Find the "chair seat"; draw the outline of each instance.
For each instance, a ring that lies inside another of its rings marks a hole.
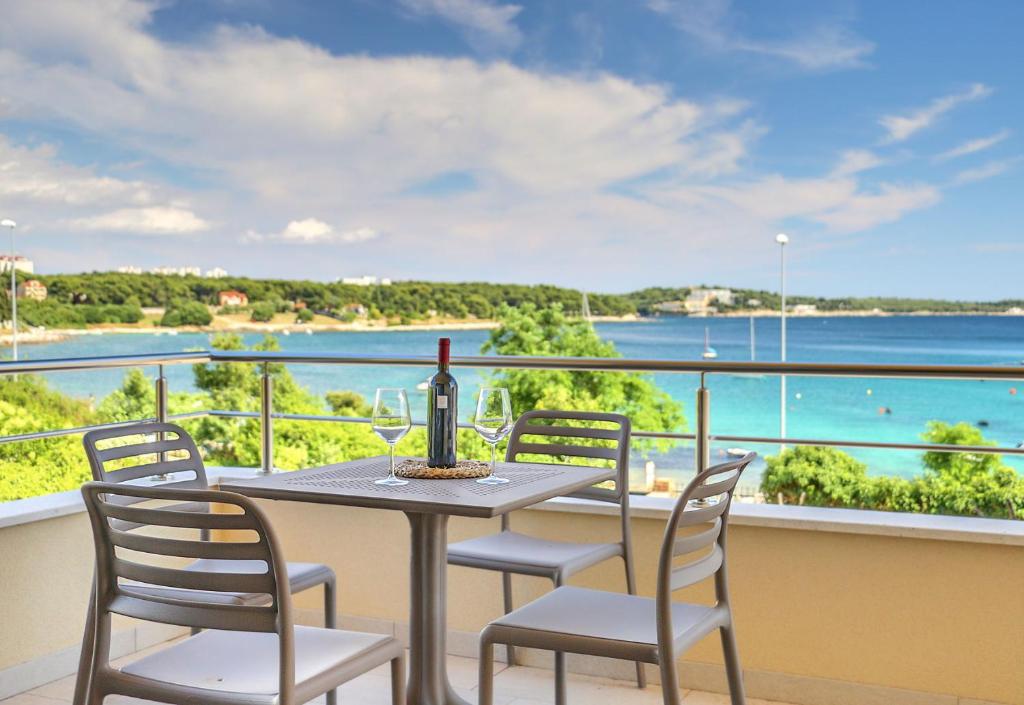
[[[207,630],[124,666],[120,673],[164,684],[169,683],[219,692],[234,692],[261,696],[259,702],[274,702],[279,689],[279,642],[277,634]],[[403,651],[399,642],[392,636],[297,626],[294,628],[296,701],[304,702],[398,656]]]
[[[655,653],[658,645],[657,630],[656,599],[569,586],[558,588],[534,601],[492,622],[490,627],[502,634],[495,641],[504,643],[508,635],[512,644],[548,648],[537,642],[546,642],[546,635],[576,637],[584,644],[598,642],[613,642],[618,649],[628,644],[647,648],[642,650],[649,654]],[[728,624],[728,614],[724,609],[673,601],[671,619],[676,649],[692,644],[714,629]],[[515,634],[533,633],[535,638],[527,638],[522,644]],[[576,651],[567,644],[561,643],[558,650]],[[581,653],[592,653],[591,649],[584,648]]]
[[[216,604],[261,605],[270,603],[270,596],[263,593],[230,593],[199,591],[151,586],[125,580],[121,585],[128,590],[148,594],[159,594],[166,597],[196,599],[196,593],[202,593],[204,599]],[[334,578],[333,570],[324,564],[288,562],[286,568],[289,579],[290,592],[295,593],[324,583]],[[267,566],[261,561],[199,559],[187,566],[186,570],[217,573],[252,573],[265,571]]]
[[[563,577],[611,558],[622,555],[622,545],[614,543],[575,543],[544,539],[509,531],[504,531],[455,543],[448,545],[448,563],[456,565],[532,575],[546,576],[561,572]]]

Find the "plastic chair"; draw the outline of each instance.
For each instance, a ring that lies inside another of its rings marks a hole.
[[[209,486],[201,456],[193,440],[185,430],[175,424],[150,422],[120,426],[85,433],[83,443],[94,480],[113,483],[159,482],[161,487],[206,490]],[[322,564],[289,562],[286,566],[290,591],[294,593],[322,585],[324,589],[324,621],[327,628],[336,628],[336,576],[331,568]],[[246,561],[234,560],[212,561],[200,557],[186,568],[198,572],[231,573],[243,572],[249,568]],[[241,605],[265,605],[270,597],[263,593],[238,592],[217,597]],[[80,662],[80,674],[91,659],[91,602]],[[180,597],[183,591],[165,588],[146,588],[169,597]],[[76,685],[74,705],[82,705],[86,683]],[[209,512],[208,505],[194,504],[185,511]],[[336,705],[336,695],[330,692],[327,699],[328,705]],[[208,531],[201,530],[201,539],[208,539]]]
[[[493,652],[495,643],[646,662],[659,665],[665,705],[678,705],[680,699],[675,659],[716,628],[720,633],[732,705],[744,705],[745,696],[729,598],[726,567],[726,543],[728,515],[736,482],[755,456],[752,452],[741,459],[711,467],[695,477],[684,490],[670,515],[660,553],[656,599],[574,587],[562,587],[489,624],[481,633],[479,705],[493,705]],[[713,606],[672,602],[672,592],[714,577],[716,598]],[[696,529],[681,535],[679,529]],[[680,564],[679,556],[690,556]]]
[[[629,464],[630,420],[621,414],[571,411],[536,410],[522,414],[511,432],[505,460],[513,463],[520,455],[569,456],[613,462],[617,473],[613,488],[594,486],[569,496],[619,504],[621,520],[621,541],[613,543],[575,543],[539,538],[511,531],[508,514],[502,516],[501,532],[448,545],[448,564],[502,572],[504,607],[506,613],[512,612],[511,574],[547,577],[558,589],[574,573],[616,557],[623,558],[628,594],[636,593],[629,514]],[[555,652],[556,704],[561,705],[565,702],[566,665],[563,653]],[[567,421],[602,423],[615,428],[575,427],[557,423]],[[637,684],[641,689],[647,684],[641,663],[637,663]],[[579,440],[598,440],[608,442],[603,447],[580,445]],[[514,647],[509,643],[507,653],[509,665],[515,664]],[[534,423],[537,419],[553,423]]]
[[[263,513],[251,499],[228,492],[89,482],[82,489],[93,532],[96,555],[94,595],[95,620],[93,657],[89,665],[87,705],[100,705],[106,697],[116,695],[166,702],[212,705],[297,705],[311,700],[380,665],[391,663],[392,703],[404,705],[404,649],[395,637],[293,625],[289,580],[279,543]],[[112,614],[205,630],[118,669],[109,664]],[[247,562],[245,571],[215,572],[167,565],[173,558]],[[185,528],[217,532],[213,540],[178,538]],[[232,595],[258,593],[268,598],[261,605],[239,604]],[[212,503],[241,513],[193,511],[190,507]],[[134,530],[158,528],[163,536]],[[167,590],[142,589],[141,584]],[[152,506],[151,502],[178,502]]]

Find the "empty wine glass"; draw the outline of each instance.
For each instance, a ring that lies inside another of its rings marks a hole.
[[[491,471],[489,476],[477,479],[477,483],[493,485],[508,483],[509,479],[496,476],[496,445],[509,434],[513,426],[513,419],[509,394],[507,389],[498,387],[494,388],[484,387],[480,391],[474,423],[475,429],[480,435],[491,447]]]
[[[411,427],[411,420],[407,396],[404,389],[394,388],[377,388],[372,416],[372,426],[375,433],[389,445],[390,471],[388,477],[374,481],[376,485],[399,486],[408,484],[408,480],[398,478],[395,474],[395,447],[398,441],[405,436]]]

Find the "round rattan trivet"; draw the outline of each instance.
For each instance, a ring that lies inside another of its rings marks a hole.
[[[398,477],[420,479],[455,479],[487,477],[490,473],[490,464],[482,461],[470,460],[459,460],[454,468],[431,468],[425,460],[406,459],[396,466],[395,473]]]

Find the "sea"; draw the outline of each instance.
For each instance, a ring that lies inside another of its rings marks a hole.
[[[787,322],[787,360],[805,362],[1021,365],[1021,380],[949,380],[787,377],[787,433],[789,437],[849,441],[919,442],[929,420],[981,424],[986,437],[1009,449],[1024,443],[1024,318],[1009,316],[853,316],[844,317],[790,317]],[[638,322],[596,322],[596,331],[628,358],[700,360],[707,338],[721,360],[780,360],[780,319],[662,317]],[[392,355],[434,354],[438,335],[450,335],[454,354],[478,354],[491,333],[486,330],[419,331],[383,330],[277,335],[282,350],[292,352]],[[709,375],[712,435],[778,437],[780,424],[780,384],[777,376]],[[208,333],[78,335],[59,342],[22,346],[22,358],[36,359],[177,352],[209,348]],[[426,396],[415,388],[430,370],[363,366],[289,365],[296,379],[318,394],[349,388],[371,398],[377,386],[402,386],[408,389],[415,419],[425,416]],[[647,451],[635,454],[631,464],[634,482],[642,482],[645,469],[657,475],[683,478],[694,469],[693,443],[681,443],[667,452]],[[47,374],[52,386],[75,397],[99,399],[119,386],[125,370],[97,370]],[[908,476],[921,472],[920,451],[848,448],[848,452],[867,464],[870,474]],[[697,376],[690,374],[655,374],[654,383],[682,404],[689,432],[693,430]],[[189,365],[173,365],[166,368],[170,389],[180,391],[194,389]],[[743,447],[765,455],[779,452],[779,445],[732,442],[712,446],[713,460],[727,457],[728,448]],[[462,394],[471,399],[487,370],[455,369]],[[1004,456],[1004,460],[1024,473],[1024,456]],[[247,345],[260,341],[264,333],[244,334]],[[748,473],[754,482],[764,463],[760,463]],[[461,405],[467,414],[472,406],[467,399]]]

